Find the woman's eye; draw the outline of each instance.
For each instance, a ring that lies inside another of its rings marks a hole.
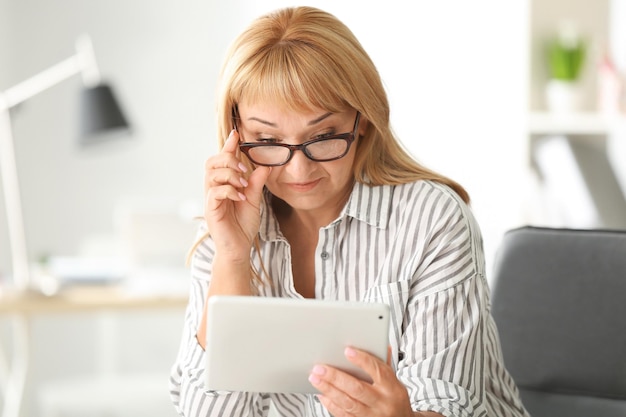
[[[317,135],[313,138],[314,140],[319,139],[325,139],[330,137],[335,136],[335,131],[330,131],[332,132],[328,132]]]
[[[275,138],[257,138],[256,141],[262,143],[278,143],[279,141]]]

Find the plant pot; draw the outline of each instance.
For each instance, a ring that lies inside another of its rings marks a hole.
[[[580,87],[576,82],[552,79],[547,82],[545,93],[546,95],[546,102],[548,110],[555,113],[571,113],[580,110],[581,104],[581,97]]]

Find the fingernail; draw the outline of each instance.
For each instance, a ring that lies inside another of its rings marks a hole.
[[[233,139],[234,134],[235,130],[231,130],[231,131],[228,136],[226,140],[226,142],[227,142]]]
[[[312,370],[312,373],[316,375],[323,375],[327,372],[326,371],[325,367],[319,365],[315,365]]]
[[[248,171],[248,169],[246,165],[241,162],[239,162],[238,167],[243,173],[244,171],[244,173]]]
[[[315,385],[319,384],[321,381],[321,379],[317,376],[313,374],[311,374],[308,379],[309,381],[310,382]]]
[[[356,357],[357,353],[353,348],[349,347],[347,347],[344,352],[345,356],[351,358]]]
[[[242,200],[246,200],[246,196],[242,193],[238,193],[240,199]]]
[[[246,179],[242,177],[241,179],[240,177],[240,183],[243,185],[241,186],[247,187],[248,185],[248,183]]]

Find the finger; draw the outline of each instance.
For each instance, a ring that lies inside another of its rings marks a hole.
[[[230,133],[220,153],[206,160],[205,165],[205,173],[213,169],[226,168],[230,168],[244,173],[248,171],[248,167],[237,157],[237,153],[239,137],[237,131],[233,129]]]
[[[363,415],[363,408],[359,407],[351,407],[345,408],[341,405],[334,402],[329,398],[325,396],[320,395],[318,398],[323,406],[329,411],[332,416],[337,417],[348,417],[359,416]]]
[[[248,181],[243,176],[240,170],[229,168],[215,168],[205,172],[205,189],[220,185],[229,184],[237,188],[244,188],[248,186]]]
[[[354,409],[360,407],[370,406],[372,401],[376,398],[372,393],[370,384],[355,377],[330,366],[316,365],[312,371],[309,380],[315,388],[323,394],[328,400],[345,409]]]
[[[410,403],[406,387],[399,381],[390,363],[391,353],[391,348],[389,345],[387,363],[376,356],[364,351],[350,347],[345,349],[344,354],[349,361],[363,370],[373,379],[372,392],[378,394],[378,398],[385,398],[389,400],[386,404],[395,407],[400,407],[391,415],[406,415],[403,413],[398,414],[397,410],[410,410]],[[373,394],[372,397],[377,398]]]
[[[392,376],[395,378],[395,373],[389,364],[385,363],[379,358],[371,354],[355,348],[349,347],[345,349],[344,354],[349,361],[367,373],[375,384],[383,382]],[[387,357],[390,357],[389,352]]]
[[[247,198],[234,187],[227,185],[223,185],[225,186],[214,187],[208,190],[205,201],[205,206],[206,210],[210,211],[218,209],[222,203],[226,200],[237,201],[243,201]]]
[[[259,206],[262,196],[262,191],[265,184],[271,172],[271,167],[259,166],[251,174],[248,179],[248,184],[244,192],[247,198],[250,202],[256,206]]]
[[[220,153],[209,158],[205,161],[204,172],[204,187],[206,191],[211,187],[228,183],[238,188],[247,186],[247,181],[243,174],[248,170],[245,164],[239,160],[236,156],[228,153]]]
[[[222,152],[235,153],[237,149],[237,147],[239,140],[238,132],[234,129],[232,129],[222,149]]]

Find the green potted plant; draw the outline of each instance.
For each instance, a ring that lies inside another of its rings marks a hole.
[[[556,34],[547,40],[545,47],[545,53],[548,72],[548,81],[546,91],[546,97],[548,109],[555,112],[573,111],[580,108],[580,79],[583,72],[587,50],[587,44],[572,24],[561,24]]]
[[[547,45],[547,56],[550,78],[572,83],[577,81],[580,77],[585,59],[586,51],[586,45],[582,39],[574,39],[569,42],[557,37],[550,40]]]

